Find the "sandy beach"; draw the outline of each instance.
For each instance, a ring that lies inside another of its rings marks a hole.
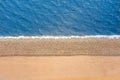
[[[55,39],[6,39],[0,39],[0,80],[120,80],[120,39]]]
[[[40,57],[0,57],[0,80],[120,80],[120,56],[56,56],[42,57],[38,56]]]
[[[61,55],[61,56],[65,55],[63,56],[78,55],[109,55],[116,56],[120,55],[120,39],[0,39],[0,56],[14,56],[12,55],[19,56],[57,56]]]

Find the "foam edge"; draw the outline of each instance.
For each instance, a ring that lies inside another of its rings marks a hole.
[[[81,38],[79,39],[93,38],[100,38],[113,39],[120,39],[120,35],[86,35],[84,36],[0,36],[0,39],[76,39]]]

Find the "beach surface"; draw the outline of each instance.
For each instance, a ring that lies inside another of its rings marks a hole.
[[[58,55],[62,56],[66,56],[81,55],[107,55],[116,56],[120,55],[120,39],[102,39],[104,38],[100,39],[95,38],[79,39],[80,38],[76,39],[72,38],[74,39],[33,39],[29,38],[31,39],[0,39],[0,56],[7,56],[5,55],[10,56],[60,56]]]
[[[0,39],[0,80],[120,80],[120,39],[92,39],[88,38],[90,39]]]
[[[46,57],[48,56],[40,57],[42,56],[37,57],[33,56],[29,57],[22,57],[24,56],[18,57],[19,56],[15,57],[0,57],[0,80],[120,80],[120,56],[52,56]]]

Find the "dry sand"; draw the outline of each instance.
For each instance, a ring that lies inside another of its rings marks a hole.
[[[0,80],[120,80],[120,56],[59,56],[61,57],[57,56],[45,57],[46,56],[42,57],[38,56],[40,57],[0,57]]]
[[[42,55],[46,56],[44,55],[78,55],[80,54],[85,55],[89,55],[87,54],[92,55],[120,55],[120,39],[55,39],[57,40],[53,39],[0,39],[0,54],[1,56],[10,55],[21,55],[28,56],[33,55],[35,56]]]
[[[58,40],[50,39],[0,39],[0,56],[1,54],[0,61],[0,80],[120,80],[120,39],[56,39]],[[45,56],[46,55],[78,55],[76,56]],[[97,56],[89,56],[86,54],[93,55],[99,55]],[[26,56],[28,55],[36,55],[34,56]],[[11,55],[18,55],[14,56],[10,56]],[[44,56],[40,56],[40,55],[44,55]],[[23,56],[18,56],[19,55],[21,55]],[[7,55],[9,56],[5,56],[6,55]],[[104,55],[106,56],[101,56]],[[112,56],[107,56],[110,55]]]

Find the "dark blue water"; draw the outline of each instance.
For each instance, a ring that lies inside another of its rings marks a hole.
[[[24,35],[28,36],[32,35],[111,35],[120,34],[120,0],[0,0],[0,36],[13,36]]]

